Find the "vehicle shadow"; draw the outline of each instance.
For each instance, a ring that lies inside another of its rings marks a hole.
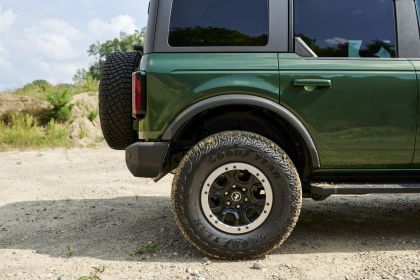
[[[32,201],[13,203],[0,207],[0,249],[31,250],[54,257],[82,256],[105,260],[139,261],[139,257],[129,256],[137,247],[151,242],[160,244],[162,251],[144,261],[164,261],[181,262],[185,260],[201,260],[203,256],[188,244],[181,235],[175,224],[170,208],[170,199],[166,197],[155,197],[141,196],[91,200]],[[338,252],[388,251],[399,250],[420,250],[420,195],[399,195],[393,196],[335,197],[320,203],[305,198],[300,219],[296,228],[286,243],[279,249],[273,254],[292,254]]]

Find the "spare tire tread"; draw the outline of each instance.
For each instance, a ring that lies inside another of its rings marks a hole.
[[[102,75],[100,83],[99,104],[99,112],[102,130],[105,140],[111,148],[118,150],[124,150],[130,145],[138,140],[137,132],[133,128],[132,103],[131,88],[132,90],[131,75],[137,69],[141,57],[140,53],[134,52],[116,52],[107,56],[105,64],[102,71]]]

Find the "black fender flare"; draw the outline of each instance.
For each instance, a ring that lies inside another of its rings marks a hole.
[[[271,111],[287,122],[292,127],[293,127],[303,140],[308,150],[313,170],[314,169],[320,169],[320,162],[318,153],[313,140],[311,136],[305,127],[299,119],[287,109],[283,106],[270,100],[260,97],[242,94],[229,94],[227,95],[216,96],[198,102],[186,109],[176,117],[166,129],[161,137],[162,141],[170,141],[176,134],[190,120],[200,113],[207,110],[228,105],[241,105],[257,107]]]

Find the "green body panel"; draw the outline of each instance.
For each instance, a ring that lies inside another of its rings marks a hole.
[[[294,55],[279,55],[280,85],[281,104],[286,107],[298,117],[304,124],[313,138],[318,151],[322,168],[331,169],[379,169],[384,168],[407,169],[411,167],[415,142],[417,101],[417,85],[415,72],[411,63],[406,60],[366,59],[329,59],[299,58]],[[304,87],[300,84],[306,80],[315,81],[315,86]],[[321,80],[330,82],[322,86],[316,86]]]
[[[184,54],[154,53],[143,56],[140,69],[147,72],[147,115],[140,123],[140,138],[151,140],[159,139],[168,125],[185,109],[197,102],[213,96],[231,93],[239,93],[260,96],[278,102],[279,98],[278,86],[279,82],[277,53],[245,53],[237,54],[210,53]]]
[[[414,154],[412,167],[418,169],[420,169],[420,128],[419,130],[420,122],[420,98],[418,98],[417,109],[418,109],[417,120],[417,126],[416,139],[415,152]],[[417,60],[410,60],[413,65],[416,71],[417,79],[418,91],[420,95],[420,59],[415,59]]]
[[[334,172],[334,169],[410,169],[412,163],[416,138],[417,88],[417,79],[413,64],[404,59],[326,59],[302,58],[294,54],[256,53],[154,53],[143,56],[140,69],[147,72],[147,113],[145,118],[139,122],[140,138],[149,141],[159,140],[167,127],[181,112],[195,103],[213,96],[233,93],[260,96],[282,104],[300,119],[314,140],[321,162],[321,168]],[[415,156],[415,163],[420,164],[420,153]]]

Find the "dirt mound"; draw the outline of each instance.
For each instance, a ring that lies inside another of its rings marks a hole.
[[[72,108],[71,117],[68,122],[69,132],[69,137],[76,146],[87,147],[94,146],[103,142],[103,138],[99,118],[98,97],[98,93],[92,92],[86,92],[80,94],[74,95],[71,102]],[[0,121],[4,121],[8,122],[10,118],[20,112],[21,113],[36,117],[39,120],[44,120],[50,106],[47,101],[34,97],[26,96],[22,96],[14,94],[0,94]],[[37,124],[44,127],[47,122],[41,121]]]
[[[47,101],[34,97],[27,96],[23,96],[12,94],[0,94],[0,116],[12,113],[20,112],[25,113],[36,116],[43,113],[48,109],[49,105]]]
[[[100,125],[98,110],[98,94],[93,92],[86,92],[74,96],[72,100],[72,120],[70,126],[70,137],[76,145],[85,147],[94,145],[98,143],[103,141],[103,138]]]

